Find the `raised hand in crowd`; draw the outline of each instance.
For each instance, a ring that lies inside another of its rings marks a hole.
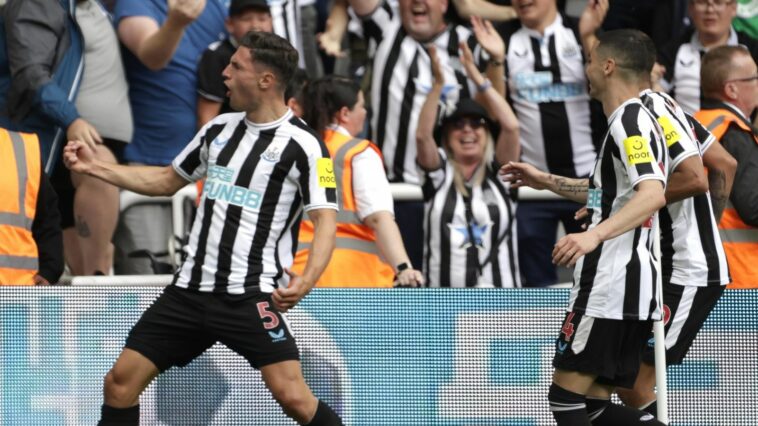
[[[582,44],[586,52],[590,51],[596,39],[595,34],[597,30],[601,27],[609,8],[609,0],[589,0],[579,20],[579,31]]]
[[[335,0],[326,23],[326,27],[324,32],[317,35],[317,40],[321,49],[327,54],[334,57],[341,58],[346,56],[346,52],[342,48],[342,41],[348,25],[349,17],[347,10],[347,0]]]
[[[206,0],[167,0],[168,6],[168,19],[173,21],[183,26],[189,25],[198,18],[205,8]]]
[[[505,95],[504,64],[506,50],[505,43],[500,35],[494,28],[491,22],[483,19],[477,16],[471,16],[471,22],[472,28],[477,41],[482,48],[489,55],[490,59],[488,66],[487,74],[492,81],[492,84],[496,91],[503,96]]]

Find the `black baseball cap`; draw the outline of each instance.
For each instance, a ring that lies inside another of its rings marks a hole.
[[[270,9],[268,4],[266,0],[232,0],[229,9],[229,15],[231,16],[240,14],[248,9],[255,9],[265,11],[270,13]]]
[[[443,118],[441,124],[443,128],[449,124],[452,123],[461,118],[467,117],[480,118],[484,119],[490,131],[494,136],[497,132],[499,130],[493,121],[492,121],[484,107],[473,99],[469,98],[463,98],[457,103],[454,111]]]

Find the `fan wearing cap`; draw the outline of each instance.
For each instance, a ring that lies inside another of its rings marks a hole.
[[[198,84],[197,123],[198,129],[221,113],[235,112],[230,106],[227,91],[222,74],[237,49],[239,40],[249,31],[273,32],[273,22],[271,12],[266,0],[232,0],[229,9],[229,15],[224,24],[230,36],[223,40],[212,43],[203,54],[198,65]]]
[[[457,103],[453,112],[443,117],[439,131],[434,131],[444,82],[440,64],[433,46],[429,46],[434,82],[420,113],[417,134],[417,162],[423,175],[422,187],[425,204],[424,232],[425,232],[423,269],[427,285],[434,287],[520,287],[515,240],[515,205],[509,194],[509,188],[496,177],[499,165],[518,159],[520,150],[518,121],[505,100],[482,75],[473,62],[472,54],[466,43],[461,43],[461,62],[469,78],[476,84],[487,109],[472,99],[462,99]],[[439,135],[440,149],[435,138],[435,133]]]

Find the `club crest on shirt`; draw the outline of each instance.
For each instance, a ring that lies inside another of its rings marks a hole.
[[[260,158],[266,161],[271,162],[278,162],[280,158],[281,154],[279,147],[275,146],[270,146],[261,154]]]
[[[561,54],[563,57],[568,58],[576,56],[580,52],[578,46],[568,44],[568,45],[563,46],[561,50]]]

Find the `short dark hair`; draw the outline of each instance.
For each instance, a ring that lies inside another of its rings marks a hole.
[[[652,40],[644,33],[638,30],[628,29],[620,29],[601,33],[597,36],[598,40],[597,51],[598,55],[602,58],[611,58],[615,60],[616,64],[621,70],[620,74],[628,79],[632,78],[649,80],[651,72],[656,60],[656,49]]]
[[[334,115],[343,107],[353,108],[358,101],[358,95],[361,89],[358,83],[351,79],[346,77],[331,75],[309,82],[304,89],[303,110],[303,118],[309,125],[309,126],[321,134],[331,122]]]
[[[287,102],[289,99],[294,97],[298,102],[302,104],[302,97],[304,89],[309,80],[307,72],[303,68],[298,68],[293,75],[293,76],[286,88],[284,94],[284,98]]]
[[[256,31],[252,31],[245,34],[239,44],[249,49],[254,64],[260,64],[270,69],[277,77],[280,88],[283,92],[290,82],[297,68],[299,55],[296,49],[285,39],[275,34],[266,32]]]
[[[708,51],[702,58],[700,74],[702,92],[705,97],[716,99],[720,99],[724,86],[730,75],[733,66],[732,63],[734,57],[739,54],[750,55],[750,52],[744,47],[739,45],[737,46],[719,46]]]

